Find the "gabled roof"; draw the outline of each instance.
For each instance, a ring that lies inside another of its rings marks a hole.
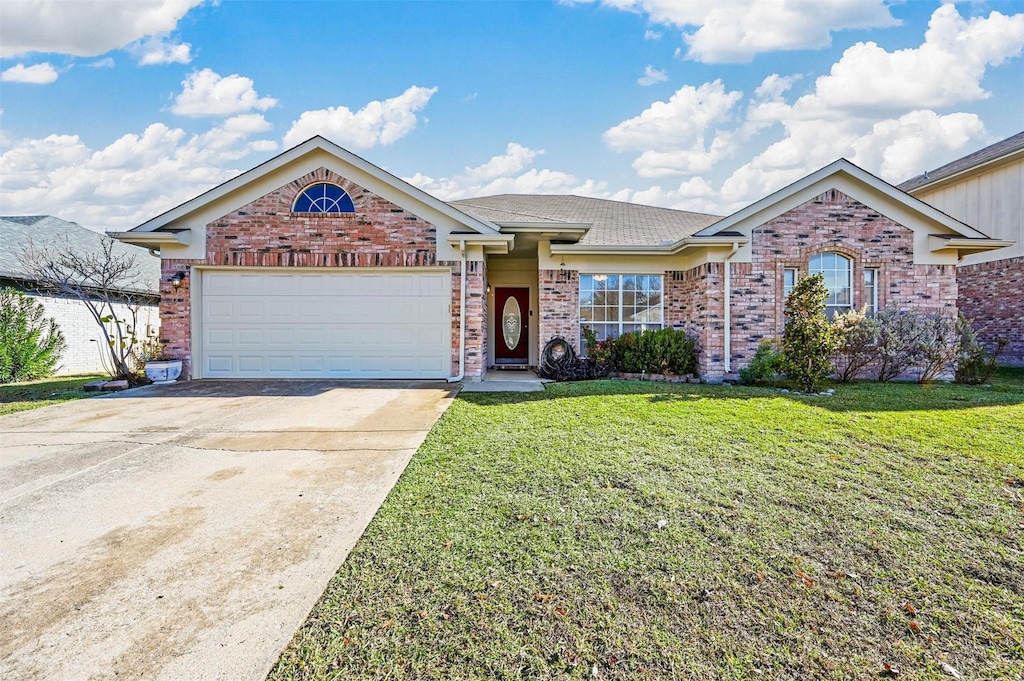
[[[367,178],[380,186],[366,186],[371,191],[380,194],[379,187],[387,187],[410,200],[426,206],[463,225],[472,232],[487,235],[495,235],[499,233],[498,227],[479,218],[468,215],[322,137],[316,136],[178,206],[173,208],[125,233],[118,233],[117,238],[134,233],[159,231],[172,227],[174,222],[214,202],[230,195],[290,164],[300,162],[304,157],[319,152],[326,153],[342,165],[354,169],[359,177],[349,178],[361,185],[360,179]]]
[[[898,186],[902,191],[911,192],[935,184],[945,179],[983,167],[996,164],[1013,155],[1024,155],[1024,131],[935,169],[909,179]]]
[[[719,216],[575,195],[503,194],[477,198],[452,201],[451,205],[465,212],[477,215],[501,226],[538,224],[590,225],[588,231],[578,242],[580,246],[658,246],[676,242],[695,233],[720,220]]]
[[[929,221],[931,227],[948,230],[952,235],[966,238],[991,241],[987,236],[918,199],[900,190],[845,159],[838,160],[736,212],[700,232],[696,236],[712,236],[728,231],[742,231],[751,229],[780,215],[818,194],[831,188],[837,188],[868,205],[872,204],[864,198],[871,193],[898,209],[915,213]],[[873,205],[876,210],[881,210],[881,206]]]
[[[50,245],[62,247],[65,243],[79,255],[101,254],[104,242],[110,239],[104,234],[87,229],[76,223],[45,215],[41,216],[0,216],[0,277],[22,281],[31,281],[20,261],[20,253],[32,242],[38,247]],[[145,289],[125,288],[134,292],[159,294],[160,260],[143,249],[115,242],[114,253],[135,255],[139,274],[139,282],[145,284]]]

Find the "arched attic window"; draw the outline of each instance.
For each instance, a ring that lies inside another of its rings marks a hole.
[[[829,319],[833,318],[836,313],[849,311],[853,307],[852,284],[853,260],[839,253],[828,252],[819,254],[811,257],[808,263],[808,270],[809,274],[823,273],[824,277],[824,282],[830,294],[826,300],[826,313]]]
[[[353,202],[349,195],[339,186],[331,183],[321,182],[309,186],[300,193],[293,204],[292,212],[301,213],[355,213]]]

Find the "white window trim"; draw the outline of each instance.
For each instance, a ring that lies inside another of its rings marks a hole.
[[[661,274],[642,273],[590,272],[580,272],[577,284],[577,324],[580,347],[583,347],[583,336],[582,331],[585,326],[604,325],[617,323],[607,321],[603,322],[589,321],[585,323],[582,319],[582,305],[581,301],[582,277],[587,276],[620,276],[618,312],[618,335],[623,335],[623,324],[637,324],[633,322],[623,322],[623,299],[622,278],[632,276],[657,276],[661,282],[661,299],[658,305],[660,313],[661,321],[657,323],[657,329],[665,328],[664,304],[665,300],[665,276]],[[649,326],[654,327],[654,323],[650,321]]]

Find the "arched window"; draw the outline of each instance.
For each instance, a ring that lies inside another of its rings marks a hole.
[[[340,187],[334,184],[324,182],[311,185],[301,192],[293,204],[292,212],[303,213],[355,213],[354,204],[348,194]]]
[[[809,261],[808,266],[809,274],[813,275],[820,272],[824,275],[824,282],[829,292],[829,296],[826,300],[826,311],[828,318],[832,319],[836,312],[844,312],[853,308],[852,285],[852,260],[838,253],[824,253],[813,256]]]

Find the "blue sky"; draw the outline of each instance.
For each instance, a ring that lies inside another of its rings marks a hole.
[[[842,156],[895,183],[1024,130],[1024,0],[946,4],[927,0],[597,0],[589,2],[305,2],[168,0],[104,1],[5,0],[0,9],[0,214],[52,214],[97,229],[128,229],[318,133],[444,199],[507,192],[573,193],[727,214]]]

